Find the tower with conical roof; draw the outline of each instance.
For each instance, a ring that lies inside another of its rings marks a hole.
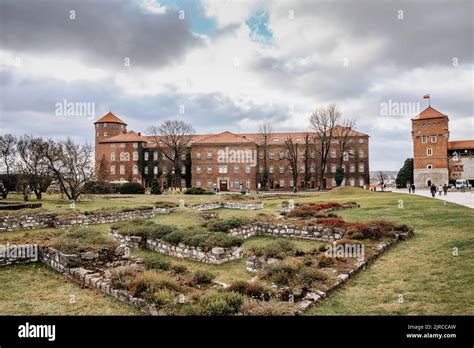
[[[429,187],[432,183],[438,186],[448,184],[449,180],[448,152],[449,132],[449,117],[430,106],[412,119],[412,135],[414,154],[414,183],[417,188]]]
[[[111,112],[108,113],[95,122],[94,121],[95,129],[95,143],[97,147],[98,142],[105,139],[121,134],[127,131],[127,124]]]

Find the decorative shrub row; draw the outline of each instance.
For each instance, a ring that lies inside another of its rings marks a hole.
[[[42,203],[36,203],[38,202],[33,203],[27,202],[22,202],[0,201],[0,210],[12,210],[29,209],[33,209],[40,208],[42,207]]]
[[[315,204],[311,203],[309,204],[297,205],[294,209],[289,211],[287,214],[288,217],[307,218],[316,217],[320,217],[324,216],[327,212],[340,209],[347,209],[359,207],[359,205],[355,202],[337,203],[339,202],[327,202]]]

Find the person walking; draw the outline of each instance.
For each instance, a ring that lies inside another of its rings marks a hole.
[[[433,198],[434,198],[436,194],[436,189],[437,191],[435,184],[432,184],[430,188],[430,191]]]
[[[408,188],[409,193],[411,193],[412,192],[411,185],[409,185]]]
[[[438,189],[439,195],[440,197],[442,194],[443,188],[444,187],[440,185]]]
[[[411,185],[412,193],[415,193],[415,185],[413,184]]]
[[[448,188],[447,184],[444,184],[443,188],[444,196],[447,196]]]

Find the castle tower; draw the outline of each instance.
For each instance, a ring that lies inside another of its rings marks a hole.
[[[118,135],[126,132],[127,130],[126,128],[127,124],[120,119],[111,112],[109,112],[94,123],[95,127],[95,143],[97,147],[99,141]]]
[[[412,119],[412,134],[414,154],[414,183],[417,188],[429,187],[431,184],[440,185],[448,184],[449,179],[448,166],[449,117],[445,115],[430,106]]]

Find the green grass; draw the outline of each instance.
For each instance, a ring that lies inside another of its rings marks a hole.
[[[360,209],[337,211],[338,215],[349,221],[367,221],[381,219],[413,225],[415,229],[414,237],[395,246],[380,257],[368,269],[346,283],[344,287],[310,310],[308,315],[348,315],[407,314],[411,315],[462,314],[474,315],[474,211],[463,206],[414,195],[363,191],[359,189],[343,188],[328,193],[293,195],[295,202],[355,201],[361,205]],[[0,314],[23,313],[22,307],[29,308],[35,301],[36,282],[27,282],[36,266],[27,265],[0,268]],[[99,199],[77,203],[82,210],[125,205],[143,206],[161,200],[176,202],[183,198],[187,205],[225,199],[221,196],[163,195],[158,196],[142,195],[131,195],[123,196],[113,195],[127,201]],[[216,274],[216,280],[226,283],[236,279],[251,279],[253,275],[245,271],[245,258],[220,265],[211,265],[159,255],[150,251],[133,251],[134,255],[145,258],[160,257],[193,270],[209,270]],[[55,286],[44,290],[42,314],[85,314],[69,306],[63,306],[56,310],[54,306],[60,293],[64,293],[67,287],[94,294],[92,290],[80,289],[65,281],[61,275],[43,268],[41,282],[48,283],[50,278],[56,280]],[[281,201],[288,200],[288,196],[267,199],[264,195],[265,209],[255,211],[243,211],[224,209],[218,209],[220,219],[240,216],[250,218],[262,213],[277,215],[276,207]],[[198,224],[198,212],[188,209],[176,211],[168,215],[158,215],[153,220],[161,223],[184,227]],[[0,233],[0,243],[15,239],[23,241],[40,240],[49,234],[63,232],[49,229]],[[130,310],[128,306],[105,299],[95,302],[88,310],[95,314],[122,314]],[[250,245],[262,245],[275,238],[267,237],[255,237],[244,242],[244,252]],[[293,240],[298,248],[309,249],[321,243],[302,240]],[[23,279],[25,288],[19,294],[15,283]],[[106,234],[110,225],[98,225],[100,232]],[[57,208],[47,197],[45,207]],[[453,247],[459,248],[459,257],[452,256]],[[403,200],[403,209],[398,208],[399,200]],[[398,302],[400,293],[404,299],[403,303]]]

